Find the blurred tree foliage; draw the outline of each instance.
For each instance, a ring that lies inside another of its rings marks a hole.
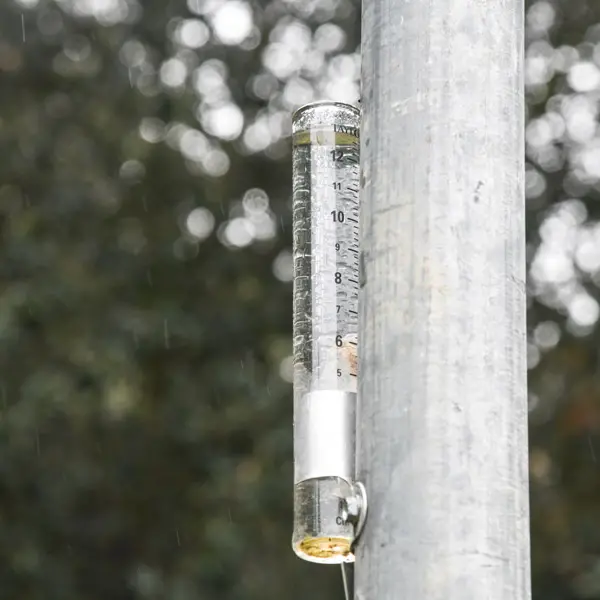
[[[321,97],[355,102],[358,96],[360,11],[356,0],[7,0],[0,3],[0,215],[2,258],[0,274],[0,595],[11,600],[247,599],[343,597],[339,571],[304,564],[291,553],[291,294],[290,113],[296,106]],[[531,1],[527,15],[527,181],[529,242],[531,474],[534,592],[545,599],[600,598],[600,364],[598,331],[600,267],[600,143],[597,136],[600,89],[600,6],[590,0]]]

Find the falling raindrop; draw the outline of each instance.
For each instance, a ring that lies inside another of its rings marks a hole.
[[[164,322],[164,334],[165,348],[168,349],[170,348],[170,335],[168,323],[167,319],[165,319]]]
[[[348,578],[346,572],[345,564],[341,562],[342,582],[343,580],[344,594],[345,600],[350,600],[349,586],[348,582]]]
[[[26,41],[25,22],[24,14],[22,12],[21,16],[22,32],[22,38],[24,44]]]
[[[588,433],[588,442],[590,449],[593,461],[596,462],[597,462],[597,460],[593,444],[592,440],[590,435]]]
[[[176,534],[177,544],[180,548],[181,547],[181,543],[179,531],[180,530],[176,529]]]

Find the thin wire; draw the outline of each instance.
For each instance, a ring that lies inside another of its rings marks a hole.
[[[349,594],[349,590],[347,576],[345,567],[345,563],[341,563],[342,578],[344,589],[345,596],[345,600],[350,600]]]

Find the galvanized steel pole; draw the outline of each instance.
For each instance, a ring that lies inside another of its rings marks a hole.
[[[367,485],[369,519],[357,549],[355,600],[528,600],[530,596],[525,305],[523,30],[523,0],[363,0],[362,101],[361,159],[362,165],[362,277],[358,443],[359,479]]]

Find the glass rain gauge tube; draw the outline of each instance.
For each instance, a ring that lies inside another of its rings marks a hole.
[[[295,553],[305,560],[321,563],[354,562],[353,545],[366,509],[364,490],[355,480],[355,432],[356,428],[359,267],[359,138],[360,112],[358,108],[337,102],[324,102],[307,105],[295,112],[292,122],[293,162],[294,363],[294,526],[292,545]]]

